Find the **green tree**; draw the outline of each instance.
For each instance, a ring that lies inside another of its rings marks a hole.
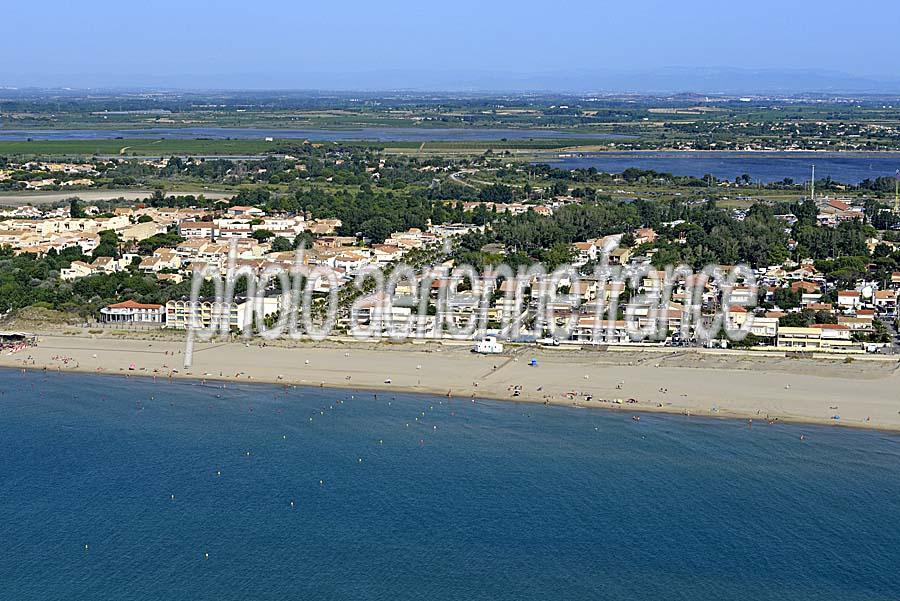
[[[276,236],[271,243],[271,250],[274,252],[283,252],[293,250],[292,246],[291,241],[284,237],[280,236]]]
[[[259,242],[264,242],[269,239],[275,237],[275,235],[272,231],[265,229],[257,229],[252,232],[251,237]]]

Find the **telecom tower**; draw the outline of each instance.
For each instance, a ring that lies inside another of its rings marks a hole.
[[[810,188],[810,197],[813,202],[815,201],[815,164],[812,165],[812,170]]]
[[[894,213],[900,213],[900,168],[895,173],[895,194]]]

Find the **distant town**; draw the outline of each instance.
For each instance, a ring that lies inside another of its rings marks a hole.
[[[535,337],[554,344],[692,346],[707,343],[680,326],[691,302],[681,281],[663,309],[669,335],[637,343],[622,317],[629,310],[641,326],[656,318],[644,304],[652,282],[634,287],[601,283],[594,274],[600,256],[610,247],[609,264],[625,268],[662,270],[668,265],[749,264],[757,275],[757,292],[734,290],[728,318],[737,328],[752,316],[750,335],[735,344],[748,349],[856,353],[894,353],[898,294],[900,287],[900,222],[889,176],[853,185],[832,181],[755,186],[750,179],[689,178],[633,169],[619,174],[515,162],[491,152],[459,158],[419,157],[337,144],[290,143],[280,155],[239,160],[170,157],[165,159],[87,158],[74,162],[5,160],[0,179],[34,189],[72,189],[71,198],[47,205],[23,204],[0,211],[0,307],[9,317],[36,308],[59,313],[60,323],[126,331],[144,328],[185,329],[193,312],[211,320],[213,298],[194,306],[188,301],[193,273],[211,268],[224,275],[232,247],[239,266],[260,274],[274,266],[289,266],[301,244],[306,266],[326,265],[335,272],[341,307],[337,335],[352,335],[354,327],[378,325],[385,333],[416,316],[415,291],[431,297],[426,330],[441,337],[436,321],[464,322],[480,309],[479,297],[463,283],[455,288],[448,315],[436,316],[437,285],[407,282],[386,314],[364,313],[351,323],[349,309],[378,294],[353,285],[356,278],[374,266],[390,271],[395,265],[522,265],[539,261],[551,269],[567,263],[579,270],[578,282],[563,280],[553,292],[556,319],[575,324],[563,340],[553,338],[553,323]],[[482,316],[490,333],[503,336],[510,318],[530,325],[546,302],[540,275],[512,282],[498,276],[491,302]],[[161,187],[137,200],[115,199],[90,203],[80,200],[78,190],[115,185],[132,186],[162,180],[211,192],[168,193]],[[589,311],[598,302],[615,298],[618,308],[598,339],[596,316]],[[227,310],[234,333],[246,329],[250,314],[239,295]],[[700,298],[702,314],[712,315],[723,302],[720,291],[709,285]],[[284,311],[277,286],[270,284],[265,304],[267,319]],[[512,303],[505,293],[512,284],[525,290],[525,302]],[[320,279],[314,291],[321,303],[334,283]]]

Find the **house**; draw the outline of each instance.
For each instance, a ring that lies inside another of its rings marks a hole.
[[[212,238],[218,235],[218,229],[215,223],[210,221],[182,221],[178,227],[178,232],[181,237],[188,238]]]
[[[73,261],[68,268],[61,269],[60,274],[60,279],[67,281],[73,280],[91,275],[95,273],[94,269],[90,264],[80,261]]]
[[[748,318],[748,312],[742,305],[732,305],[728,307],[727,315],[730,327],[735,329],[743,327]]]
[[[852,310],[861,307],[862,303],[859,291],[853,290],[838,291],[838,299],[837,303],[839,308]]]
[[[667,309],[658,311],[657,315],[653,318],[648,314],[646,317],[638,316],[638,325],[641,330],[645,329],[651,326],[655,327],[659,326],[665,331],[671,330],[672,331],[680,330],[683,322],[684,315],[683,308],[673,303]]]
[[[575,254],[575,258],[574,265],[579,267],[597,259],[597,248],[593,242],[576,242],[573,246]]]
[[[296,217],[266,217],[262,219],[263,223],[258,225],[251,225],[252,230],[261,229],[265,229],[271,231],[277,236],[282,236],[292,241],[295,237],[306,229],[306,222],[301,215]]]
[[[818,293],[822,290],[819,285],[813,282],[802,280],[790,283],[790,289],[793,293],[808,294],[814,294]]]
[[[745,286],[734,286],[731,291],[730,300],[732,303],[744,306],[755,306],[757,298],[752,288]]]
[[[632,249],[625,247],[618,247],[610,252],[609,257],[609,263],[612,265],[625,265],[631,257],[633,253]]]
[[[439,242],[437,236],[431,233],[423,232],[418,228],[411,228],[404,232],[393,232],[390,237],[385,243],[406,248],[421,248],[427,245]]]
[[[166,231],[165,227],[153,221],[138,223],[124,228],[120,233],[120,238],[124,241],[141,241],[155,235]]]
[[[800,300],[800,304],[805,307],[813,305],[817,305],[821,304],[822,294],[818,293],[802,293]]]
[[[355,246],[357,242],[357,238],[354,236],[324,236],[316,239],[314,245],[314,246],[319,247],[335,249],[347,246]]]
[[[232,206],[226,212],[228,216],[235,217],[243,217],[250,218],[261,217],[266,214],[264,211],[256,207],[248,206]]]
[[[895,313],[897,305],[897,292],[894,290],[879,290],[875,292],[874,299],[874,305],[879,312],[890,314]]]
[[[17,248],[40,242],[42,237],[27,229],[10,229],[8,230],[0,230],[0,246],[9,246]]]
[[[653,228],[638,228],[633,233],[636,245],[655,242],[658,236]]]
[[[872,318],[840,315],[838,317],[838,324],[847,326],[852,333],[869,333],[874,331],[874,326]]]
[[[378,264],[382,265],[388,263],[399,261],[403,255],[403,251],[400,247],[391,245],[373,245],[371,249],[373,257]]]
[[[831,314],[834,313],[834,306],[829,303],[814,302],[809,304],[805,306],[806,309],[817,312],[823,312]]]
[[[372,261],[367,253],[348,251],[335,256],[334,259],[334,267],[345,270],[350,275],[355,275]]]
[[[351,333],[355,335],[365,334],[379,336],[396,332],[404,332],[415,323],[412,304],[402,300],[397,304],[396,299],[382,293],[376,293],[361,299],[354,305],[354,314],[349,324]]]
[[[310,222],[309,229],[314,235],[324,235],[333,234],[342,224],[341,219],[321,219]]]
[[[146,304],[138,303],[132,300],[129,300],[104,307],[100,310],[101,316],[101,321],[107,323],[122,323],[153,324],[162,325],[165,320],[165,313],[162,305],[156,304]]]
[[[810,327],[818,329],[823,333],[821,335],[823,344],[828,345],[834,345],[835,341],[851,341],[851,332],[848,326],[840,324],[815,324]]]
[[[451,238],[464,235],[473,232],[485,232],[485,226],[479,226],[471,224],[451,223],[450,224],[430,225],[428,228],[428,232],[433,235],[442,240],[447,238]]]
[[[252,227],[247,226],[245,227],[221,227],[218,233],[219,237],[223,239],[239,238],[240,239],[249,239],[252,237],[253,231]]]
[[[624,320],[611,321],[606,319],[599,319],[595,316],[584,316],[579,318],[569,337],[570,340],[586,344],[601,344],[605,345],[616,344],[629,344],[633,342]]]
[[[154,252],[153,256],[143,258],[139,266],[140,271],[147,273],[156,273],[165,270],[176,270],[180,268],[182,263],[180,257],[173,249],[161,248]]]
[[[778,336],[779,322],[778,318],[768,317],[757,317],[754,318],[750,327],[750,334],[760,338],[765,338],[774,339]]]
[[[94,181],[90,179],[84,178],[79,178],[60,182],[60,187],[80,186],[84,186],[86,187],[94,185]]]
[[[93,269],[95,273],[104,273],[109,274],[124,271],[137,255],[129,254],[125,254],[119,260],[111,257],[98,257],[90,264]]]

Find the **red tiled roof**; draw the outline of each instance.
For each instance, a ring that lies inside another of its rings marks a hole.
[[[826,303],[809,303],[806,308],[810,310],[817,311],[833,311],[833,305]]]
[[[156,304],[146,304],[138,303],[132,300],[129,300],[111,305],[107,308],[116,309],[158,309],[162,307],[162,305]]]

